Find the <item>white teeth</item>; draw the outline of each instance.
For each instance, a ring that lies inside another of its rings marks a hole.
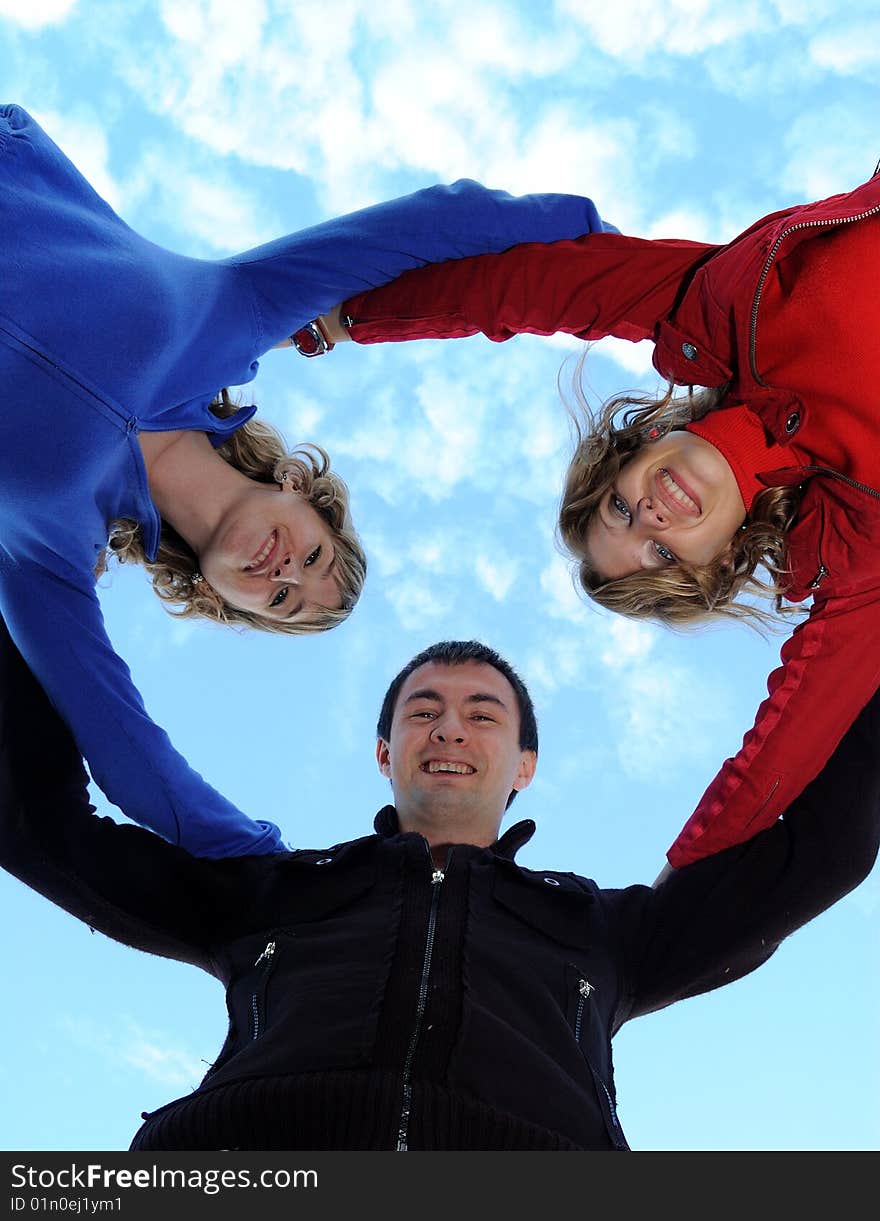
[[[667,471],[664,469],[659,472],[661,480],[665,488],[676,501],[684,507],[693,510],[697,509],[697,506],[691,497],[686,493],[680,487]]]
[[[427,765],[426,770],[432,774],[441,772],[445,772],[457,774],[471,774],[475,772],[474,768],[467,764],[444,761],[439,761],[431,760]]]
[[[262,549],[245,567],[246,571],[258,568],[267,558],[271,552],[275,543],[276,535],[275,531],[273,531]]]

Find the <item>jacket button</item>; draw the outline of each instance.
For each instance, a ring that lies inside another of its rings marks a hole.
[[[544,882],[550,885],[555,886],[560,886],[559,880],[551,877],[544,877]]]
[[[692,361],[696,359],[698,354],[698,350],[694,344],[690,342],[684,342],[681,346],[681,351],[687,360]]]
[[[785,422],[785,432],[790,435],[798,430],[800,422],[800,416],[798,411],[793,411],[787,418]]]

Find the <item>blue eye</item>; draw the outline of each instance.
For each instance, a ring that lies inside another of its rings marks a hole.
[[[305,560],[304,567],[308,567],[314,565],[320,557],[322,549],[320,545],[313,550]]]
[[[615,513],[627,521],[631,521],[631,514],[629,508],[624,500],[612,490],[609,502],[610,506]]]
[[[662,544],[654,542],[654,548],[659,557],[667,563],[672,564],[677,562],[677,557],[666,547]]]
[[[283,587],[274,597],[269,604],[270,608],[275,608],[283,604],[288,595],[288,587]]]

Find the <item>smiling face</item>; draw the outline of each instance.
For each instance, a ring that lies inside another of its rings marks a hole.
[[[410,673],[400,690],[391,723],[390,742],[378,740],[377,757],[381,773],[391,780],[401,830],[419,831],[431,842],[467,842],[487,846],[495,841],[510,793],[527,787],[535,771],[536,753],[519,747],[519,710],[516,695],[508,679],[490,664],[468,661],[458,664],[427,663]]]
[[[618,579],[643,569],[661,569],[675,564],[704,565],[724,554],[747,512],[729,463],[713,445],[688,431],[674,431],[657,441],[646,445],[627,461],[591,518],[584,541],[588,561],[604,582]]]
[[[232,606],[273,620],[292,619],[302,612],[319,608],[338,609],[343,601],[333,573],[334,545],[331,527],[301,495],[278,485],[253,484],[223,518],[199,557],[201,573],[219,595]]]

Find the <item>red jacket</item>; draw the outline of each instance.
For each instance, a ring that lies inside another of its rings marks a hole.
[[[880,418],[876,371],[880,332],[880,180],[879,175],[850,193],[768,215],[726,246],[601,234],[426,267],[343,304],[357,342],[466,336],[480,331],[497,342],[522,332],[542,334],[564,331],[592,341],[611,334],[633,341],[651,338],[656,370],[679,385],[730,386],[724,404],[745,404],[785,454],[780,468],[760,475],[764,484],[807,483],[796,526],[790,532],[789,600],[813,599],[812,610],[782,647],[782,664],[768,679],[768,694],[737,755],[725,763],[667,855],[675,868],[740,842],[773,823],[822,767],[880,681]]]

